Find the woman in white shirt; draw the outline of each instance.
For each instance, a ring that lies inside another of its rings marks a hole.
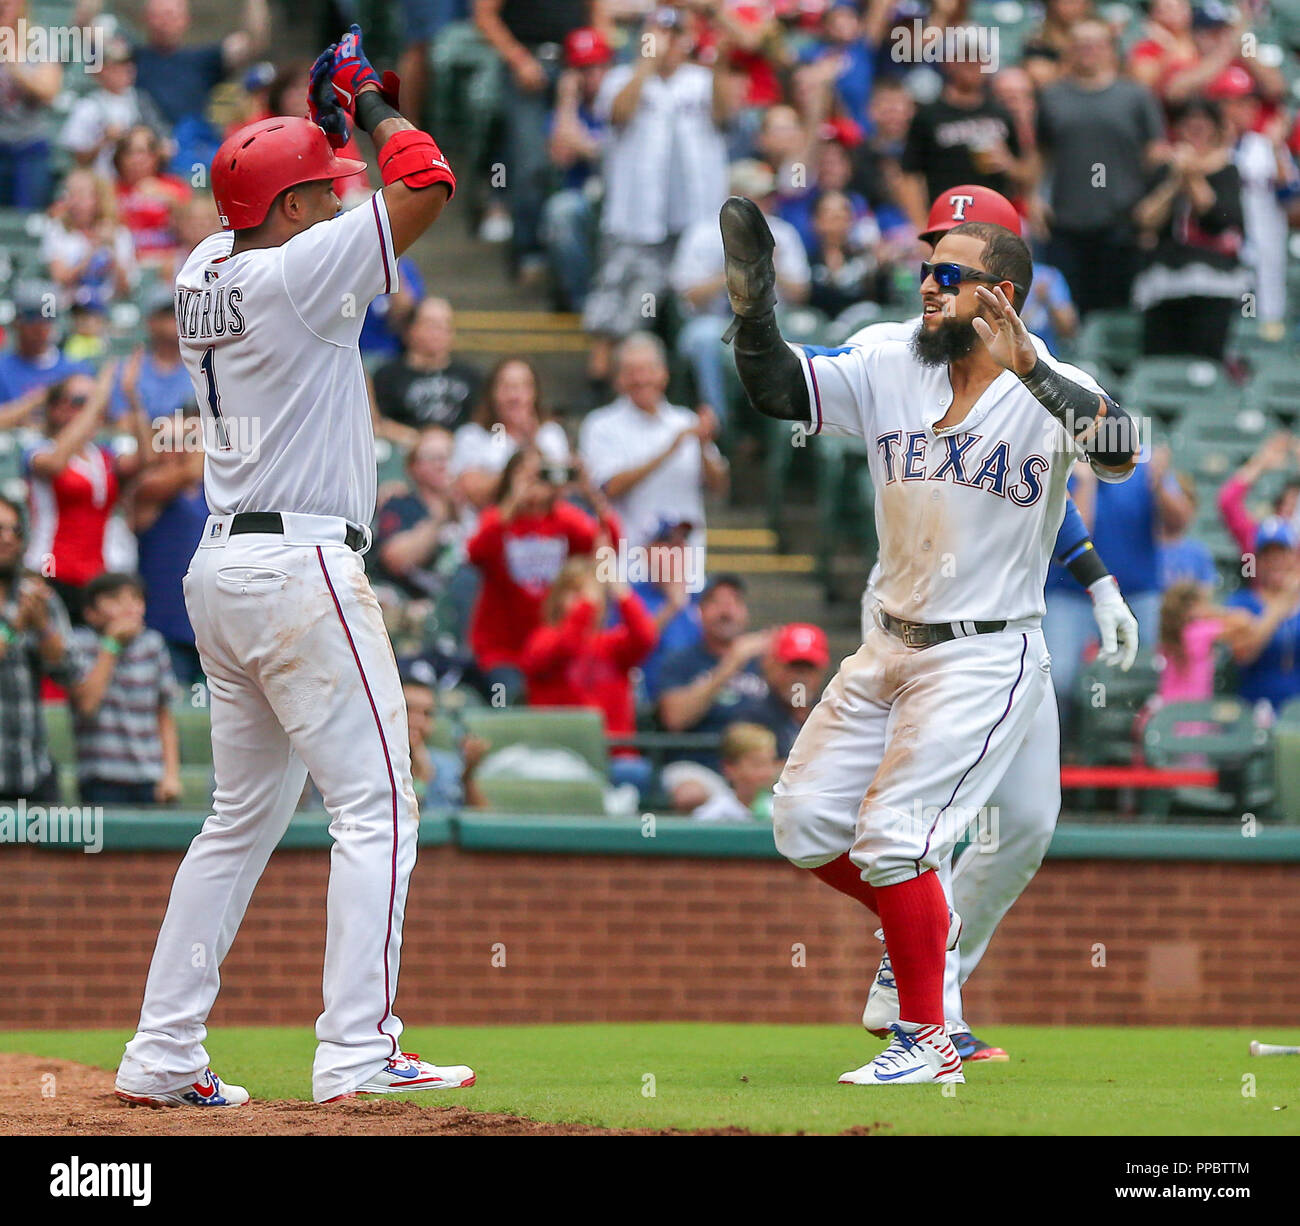
[[[50,210],[51,220],[43,238],[42,255],[66,305],[93,303],[104,306],[128,294],[136,274],[133,242],[129,230],[118,224],[112,184],[89,169],[70,171],[65,180],[62,193]]]
[[[473,420],[456,431],[450,468],[459,491],[479,510],[493,501],[501,472],[512,455],[524,444],[536,445],[546,463],[559,467],[569,466],[570,457],[569,443],[562,427],[549,418],[541,403],[539,379],[533,366],[524,358],[512,357],[499,361],[488,376],[482,401]]]

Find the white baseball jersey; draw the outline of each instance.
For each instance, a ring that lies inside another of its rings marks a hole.
[[[368,525],[375,510],[376,474],[372,420],[357,340],[371,299],[398,289],[397,267],[384,197],[378,192],[362,205],[294,236],[281,246],[245,251],[232,256],[233,234],[225,230],[200,242],[175,279],[180,348],[204,421],[206,449],[204,484],[210,510],[218,515],[249,511],[275,511],[343,517],[356,525]]]
[[[1043,590],[1052,549],[1063,515],[1069,469],[1082,450],[1010,371],[1001,372],[958,425],[936,431],[933,425],[947,413],[953,394],[946,366],[924,367],[911,353],[909,340],[915,325],[886,325],[907,337],[832,349],[790,345],[803,364],[811,409],[810,432],[859,436],[867,443],[880,548],[875,593],[883,609],[897,618],[928,623],[1036,619],[1045,611]],[[1084,372],[1056,361],[1040,348],[1040,358],[1079,383],[1099,392],[1101,388]]]

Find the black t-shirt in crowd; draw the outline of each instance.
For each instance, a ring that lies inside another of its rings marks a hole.
[[[482,375],[474,367],[454,359],[440,371],[421,371],[410,368],[402,357],[378,369],[373,377],[377,406],[383,417],[417,429],[429,426],[440,426],[453,431],[468,420],[482,384]]]
[[[987,187],[1009,198],[1016,192],[1008,174],[984,172],[979,167],[979,149],[1003,141],[1013,156],[1020,157],[1021,148],[1012,117],[1003,107],[987,99],[975,108],[959,108],[941,98],[918,109],[911,124],[901,162],[902,171],[924,175],[927,183],[927,198],[933,199],[946,189],[958,184],[974,184]]]
[[[570,31],[590,24],[590,0],[504,0],[499,14],[502,22],[514,37],[527,48],[546,43],[562,44]]]

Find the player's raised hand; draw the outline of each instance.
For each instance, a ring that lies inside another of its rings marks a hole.
[[[978,316],[972,320],[972,325],[996,363],[1018,375],[1023,375],[1032,370],[1038,359],[1029,334],[1022,321],[999,285],[987,286],[980,285],[976,290],[977,297],[990,314],[993,322]]]
[[[349,115],[355,117],[356,96],[364,85],[371,84],[376,86],[386,102],[395,109],[399,109],[398,100],[400,81],[396,74],[389,72],[380,75],[369,62],[362,47],[362,30],[354,23],[347,34],[335,45],[330,68],[330,81],[339,103]]]
[[[341,149],[347,144],[350,137],[348,114],[343,108],[333,87],[332,73],[337,44],[331,44],[317,59],[311,69],[308,97],[308,117],[324,131],[332,148]]]

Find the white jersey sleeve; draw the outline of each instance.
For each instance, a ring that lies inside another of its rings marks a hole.
[[[319,338],[338,345],[356,344],[370,303],[376,297],[399,289],[397,263],[383,192],[376,192],[368,201],[326,222],[318,223],[284,243],[281,269],[288,299],[304,324]]]
[[[810,418],[809,433],[867,438],[870,434],[874,410],[871,372],[878,350],[849,345],[832,348],[790,343],[790,348],[800,360],[808,392]]]

